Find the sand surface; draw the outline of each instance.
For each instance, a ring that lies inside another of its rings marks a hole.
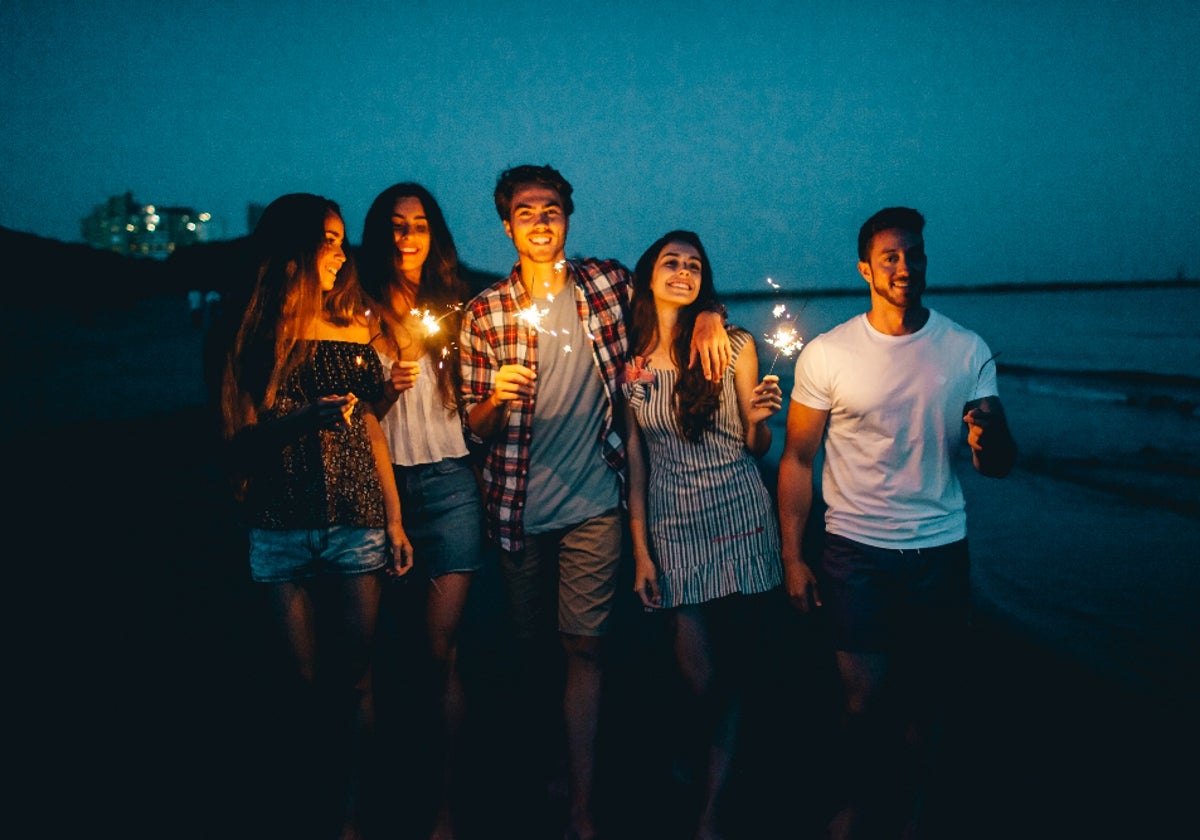
[[[5,552],[19,575],[8,592],[17,704],[16,766],[24,767],[26,810],[54,837],[82,825],[135,837],[282,837],[278,772],[297,746],[272,717],[273,690],[257,593],[246,581],[239,536],[214,473],[201,404],[200,332],[189,325],[185,301],[166,298],[45,332],[41,319],[4,311],[5,460],[10,466],[9,534],[21,549]],[[972,698],[960,737],[962,837],[1150,837],[1184,815],[1193,784],[1175,768],[1190,766],[1199,743],[1193,716],[1200,693],[1200,520],[1022,465],[1004,481],[965,475],[976,604],[973,657],[961,667]],[[761,652],[730,837],[816,837],[830,807],[827,786],[831,673],[817,627],[781,609],[775,636]],[[604,736],[603,807],[616,838],[679,838],[688,795],[671,782],[662,735],[672,715],[668,658],[659,627],[630,610],[616,638]],[[468,797],[475,837],[551,836],[555,816],[533,817],[507,783],[523,739],[505,725],[506,643],[498,628],[500,593],[494,571],[480,575],[464,632],[463,654],[472,704]],[[411,699],[413,595],[389,592],[394,617],[385,628],[381,728],[397,788],[380,820],[391,836],[418,836],[426,802],[419,705]],[[1039,408],[1034,397],[1006,397],[1010,415],[1032,422]]]

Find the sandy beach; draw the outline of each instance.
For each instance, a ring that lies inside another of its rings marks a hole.
[[[246,579],[239,535],[212,464],[200,364],[201,331],[190,327],[184,299],[147,300],[46,336],[22,312],[4,311],[5,453],[17,502],[7,506],[9,532],[21,549],[6,553],[19,576],[9,595],[18,705],[14,729],[24,811],[51,837],[115,831],[126,837],[208,838],[293,836],[280,812],[282,768],[295,758],[295,745],[271,710],[276,684],[266,662],[257,594]],[[971,661],[962,663],[971,701],[957,741],[962,772],[956,783],[964,838],[1156,837],[1190,814],[1200,658],[1200,518],[1103,489],[1105,482],[1043,458],[999,482],[965,474],[976,608]],[[736,791],[730,838],[818,838],[830,805],[824,769],[832,719],[832,674],[817,621],[801,620],[780,604],[777,635],[763,648]],[[660,729],[671,716],[669,658],[657,626],[630,608],[614,641],[601,774],[610,835],[619,838],[679,838],[687,793],[673,786]],[[498,628],[500,597],[495,572],[485,572],[470,603],[463,654],[470,698],[470,837],[539,837],[540,818],[525,809],[508,783],[521,740],[505,726],[505,640]],[[413,593],[389,591],[394,619],[381,640],[388,660],[381,670],[381,737],[393,776],[380,836],[417,836],[426,814],[420,713],[408,686],[417,658],[405,607]],[[1046,451],[1036,426],[1047,414],[1037,395],[1016,392],[1004,398],[1020,439]]]

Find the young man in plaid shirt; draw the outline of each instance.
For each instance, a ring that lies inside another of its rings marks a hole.
[[[510,610],[521,653],[516,683],[531,692],[524,710],[531,723],[545,720],[537,704],[553,696],[544,682],[558,672],[547,666],[537,642],[559,635],[565,656],[565,684],[563,692],[569,809],[566,837],[591,840],[597,835],[591,801],[601,680],[601,640],[609,628],[619,560],[622,553],[625,450],[618,427],[620,382],[627,345],[625,323],[632,286],[631,272],[617,261],[566,260],[565,245],[573,206],[571,185],[553,167],[522,165],[502,172],[494,192],[495,206],[519,257],[508,278],[480,293],[466,306],[460,338],[465,418],[471,439],[487,449],[482,470],[489,535],[499,547]],[[708,377],[718,380],[731,357],[721,313],[713,312],[698,318],[691,362],[701,362]]]

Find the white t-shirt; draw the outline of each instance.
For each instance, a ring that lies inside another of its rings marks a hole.
[[[797,359],[792,399],[810,408],[829,411],[821,482],[828,531],[862,543],[887,548],[926,548],[954,542],[966,536],[965,502],[956,472],[958,456],[964,451],[963,407],[971,400],[998,395],[995,369],[988,346],[977,335],[931,309],[927,323],[913,335],[887,336],[871,326],[864,312],[808,342]]]

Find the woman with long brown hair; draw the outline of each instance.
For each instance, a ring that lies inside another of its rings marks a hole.
[[[382,431],[371,404],[380,397],[383,371],[369,343],[374,327],[346,251],[344,222],[337,204],[320,196],[300,192],[279,197],[266,208],[251,237],[255,286],[228,357],[222,390],[222,417],[248,531],[250,577],[266,587],[296,693],[298,720],[304,721],[303,709],[319,708],[324,713],[302,733],[308,744],[331,744],[334,761],[318,752],[317,763],[338,774],[339,840],[352,840],[362,835],[360,800],[368,741],[373,723],[371,652],[381,595],[380,571],[405,574],[412,563],[412,549],[402,524],[400,504]]]

